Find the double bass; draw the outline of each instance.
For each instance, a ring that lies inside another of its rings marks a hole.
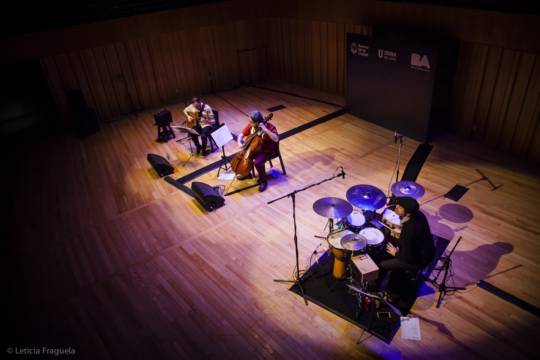
[[[255,154],[261,150],[263,143],[262,137],[264,134],[259,127],[256,132],[247,137],[242,146],[242,150],[235,154],[231,162],[231,167],[234,172],[238,175],[243,176],[248,176],[253,168],[254,164],[254,158]],[[264,124],[272,119],[274,113],[271,113],[264,117],[263,124]]]

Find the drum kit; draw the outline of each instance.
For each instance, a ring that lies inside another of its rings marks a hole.
[[[374,186],[365,184],[361,184],[350,187],[346,194],[347,200],[335,197],[325,197],[314,202],[313,207],[314,212],[328,220],[324,229],[328,228],[328,233],[325,237],[334,260],[332,275],[335,279],[341,280],[347,278],[351,284],[353,280],[353,267],[359,271],[362,282],[366,279],[372,280],[378,276],[378,268],[369,257],[380,253],[386,244],[385,234],[379,229],[383,226],[393,230],[400,227],[400,217],[388,207],[380,214],[376,211],[386,206],[388,198],[381,190]],[[408,196],[417,199],[424,195],[424,188],[417,183],[410,181],[399,181],[391,186],[393,195],[397,197]],[[389,225],[378,222],[380,218]],[[333,223],[337,220],[335,229]],[[383,225],[378,228],[377,224]]]

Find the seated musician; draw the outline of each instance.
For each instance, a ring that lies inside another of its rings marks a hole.
[[[426,266],[433,260],[435,253],[435,249],[433,240],[428,221],[425,216],[419,209],[419,204],[414,198],[408,197],[398,197],[396,200],[395,212],[400,216],[402,225],[398,240],[389,242],[386,246],[386,252],[390,255],[388,259],[381,261],[379,264],[383,271],[383,278],[381,287],[386,287],[386,283],[389,279],[389,272],[394,271],[409,271],[414,273],[422,269]]]
[[[265,162],[270,159],[275,155],[276,149],[276,144],[279,140],[279,136],[276,127],[269,122],[265,122],[262,113],[258,111],[252,111],[249,116],[250,118],[250,122],[238,137],[238,142],[239,146],[243,145],[245,138],[257,132],[262,136],[263,143],[261,151],[253,155],[254,165],[257,171],[260,183],[259,187],[259,191],[264,191],[267,187],[267,177],[265,169]],[[238,176],[240,180],[244,179],[246,177]]]
[[[215,122],[213,111],[211,107],[207,104],[204,104],[198,97],[194,97],[191,104],[184,109],[183,111],[187,118],[187,124],[199,133],[201,138],[201,143],[200,143],[197,135],[192,134],[188,135],[192,138],[197,150],[197,154],[207,155],[206,145],[207,146],[208,137],[214,128]]]

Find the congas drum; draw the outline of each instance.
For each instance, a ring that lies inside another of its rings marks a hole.
[[[346,271],[347,263],[350,257],[349,251],[342,247],[341,240],[343,237],[353,233],[348,230],[344,230],[346,231],[335,232],[331,234],[327,237],[330,247],[332,253],[334,257],[334,262],[332,274],[334,278],[338,279],[342,279],[346,276]]]
[[[368,245],[367,240],[363,235],[354,233],[350,233],[345,235],[341,237],[341,247],[344,249],[350,251],[354,255],[365,252],[367,245]]]
[[[367,239],[367,252],[372,254],[377,252],[381,250],[384,244],[384,236],[383,232],[376,228],[372,227],[368,227],[361,230],[359,234]]]
[[[353,232],[355,233],[359,233],[359,232],[366,221],[364,214],[360,211],[354,210],[346,219],[346,224],[348,229]]]

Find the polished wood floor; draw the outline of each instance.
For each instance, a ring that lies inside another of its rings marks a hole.
[[[3,248],[2,270],[7,284],[4,309],[10,328],[8,340],[19,346],[73,347],[82,358],[99,359],[137,358],[206,359],[268,358],[297,359],[396,358],[535,358],[540,325],[538,317],[476,286],[482,279],[535,306],[540,308],[540,209],[540,176],[537,170],[474,143],[443,133],[434,136],[434,148],[418,179],[426,189],[423,207],[434,233],[452,240],[463,238],[454,256],[455,286],[467,285],[467,290],[447,297],[441,308],[435,308],[437,292],[420,297],[411,312],[420,319],[422,341],[402,340],[399,333],[389,346],[313,303],[306,307],[300,298],[272,279],[290,277],[294,266],[293,224],[290,200],[286,199],[267,206],[266,201],[331,176],[339,165],[344,167],[348,177],[325,183],[297,195],[297,216],[301,267],[305,269],[309,256],[319,244],[326,220],[313,213],[312,202],[327,196],[344,197],[349,186],[369,183],[387,192],[396,156],[393,132],[346,114],[285,139],[280,145],[288,174],[284,177],[276,161],[267,192],[259,193],[256,188],[227,197],[225,207],[206,214],[194,200],[155,175],[146,160],[147,153],[163,154],[175,167],[175,179],[219,159],[219,153],[189,159],[188,142],[155,143],[152,109],[103,126],[99,132],[83,140],[60,136],[12,148],[17,157],[14,169],[3,177],[6,199],[4,221],[11,235]],[[284,104],[286,108],[275,113],[273,122],[281,133],[336,110],[340,107],[250,86],[205,97],[234,134],[240,132],[249,111]],[[493,191],[485,180],[474,183],[457,204],[441,196],[456,184],[466,185],[480,178],[477,168],[503,187]],[[281,84],[266,84],[338,104],[344,100]],[[250,183],[219,181],[214,170],[196,179],[212,185],[222,184],[233,189]],[[402,152],[404,165],[419,143],[407,138]],[[170,104],[175,120],[180,123],[183,104]],[[234,143],[226,145],[228,154],[234,151]]]

